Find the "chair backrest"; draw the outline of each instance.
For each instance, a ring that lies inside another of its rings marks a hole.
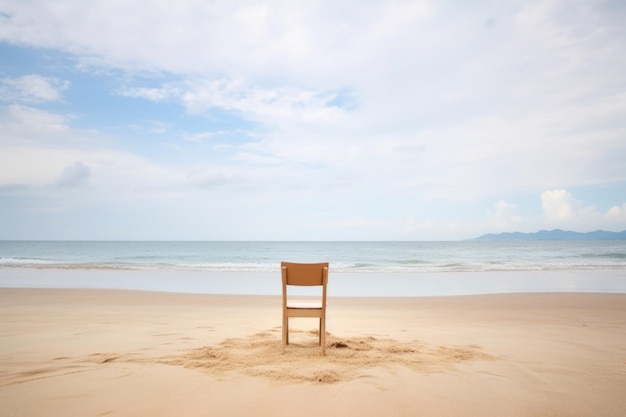
[[[327,282],[329,263],[301,263],[281,262],[281,267],[283,279],[283,285],[308,286],[325,286]]]

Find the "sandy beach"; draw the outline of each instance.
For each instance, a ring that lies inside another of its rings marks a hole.
[[[89,289],[34,289],[4,288],[0,290],[0,408],[3,416],[248,416],[252,415],[291,416],[335,415],[358,416],[623,416],[626,402],[626,294],[558,293],[511,294],[444,297],[385,298],[332,298],[328,308],[328,345],[326,358],[319,355],[314,320],[294,319],[291,345],[284,356],[280,354],[280,298],[276,296],[228,296]]]

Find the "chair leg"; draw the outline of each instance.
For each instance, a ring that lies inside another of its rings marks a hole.
[[[320,343],[322,350],[322,355],[325,356],[326,340],[325,322],[325,318],[320,318]]]
[[[288,317],[285,315],[283,315],[282,336],[282,348],[281,352],[285,354],[285,348],[288,343],[289,343],[288,338],[289,329],[288,328]]]
[[[322,320],[320,317],[319,322],[319,328],[318,341],[318,345],[321,346],[322,346]]]

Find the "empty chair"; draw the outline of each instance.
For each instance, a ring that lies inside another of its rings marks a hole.
[[[283,325],[282,326],[282,353],[284,353],[286,347],[289,343],[289,317],[310,317],[319,319],[319,338],[318,342],[321,347],[322,355],[325,355],[326,299],[326,293],[328,278],[328,263],[299,263],[281,262],[282,284]],[[299,301],[292,300],[288,295],[288,286],[321,286],[321,295],[320,299],[313,300]]]

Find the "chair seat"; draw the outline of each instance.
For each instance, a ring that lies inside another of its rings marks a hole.
[[[321,309],[322,307],[322,302],[317,300],[310,301],[306,300],[289,300],[287,304],[287,308],[290,309]]]

